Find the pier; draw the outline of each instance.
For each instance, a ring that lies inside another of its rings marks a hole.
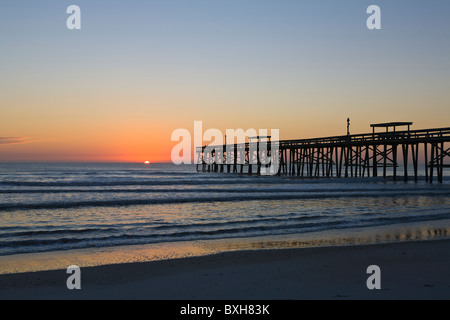
[[[221,172],[262,175],[279,175],[306,177],[391,177],[395,180],[402,176],[405,181],[411,178],[418,181],[419,159],[420,153],[426,181],[432,182],[436,178],[439,183],[443,181],[444,168],[449,168],[450,164],[446,164],[445,160],[450,158],[450,149],[447,145],[450,141],[450,127],[418,130],[409,130],[413,122],[395,122],[371,124],[372,133],[350,135],[348,118],[347,135],[319,138],[272,141],[270,136],[249,137],[248,142],[213,146],[196,147],[197,161],[197,172]],[[403,167],[400,173],[400,163]]]

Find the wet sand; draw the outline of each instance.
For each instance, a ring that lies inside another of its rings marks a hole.
[[[200,256],[155,261],[114,264],[81,268],[81,290],[67,290],[66,281],[69,276],[65,269],[7,274],[0,275],[0,299],[145,299],[160,300],[185,299],[189,300],[202,299],[236,300],[261,299],[423,299],[450,299],[450,240],[434,240],[364,245],[280,249],[267,249],[224,252]],[[369,276],[366,272],[369,265],[378,265],[381,270],[381,290],[369,290],[365,284]]]

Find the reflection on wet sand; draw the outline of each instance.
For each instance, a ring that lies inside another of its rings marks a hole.
[[[260,239],[234,239],[221,245],[222,251],[248,250],[269,249],[302,248],[312,247],[362,245],[409,241],[426,241],[450,238],[450,226],[441,227],[423,226],[398,227],[382,228],[378,230],[366,231],[350,231],[346,234],[342,232],[334,234],[330,234],[330,232],[319,232],[315,234],[308,234],[302,235],[300,234],[284,236],[284,239],[275,239],[271,240],[262,238]]]
[[[45,270],[65,269],[70,265],[77,265],[81,267],[140,262],[175,259],[214,254],[228,251],[274,249],[363,245],[409,241],[424,241],[450,239],[450,220],[438,220],[424,223],[408,224],[393,226],[384,226],[368,228],[327,231],[297,234],[258,237],[176,242],[129,246],[71,250],[63,251],[0,256],[0,274],[30,272]]]

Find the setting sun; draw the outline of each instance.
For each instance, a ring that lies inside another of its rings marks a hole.
[[[144,164],[150,164],[150,162],[149,161],[145,161]]]

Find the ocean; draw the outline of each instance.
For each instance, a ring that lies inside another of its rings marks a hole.
[[[224,173],[196,173],[195,165],[108,163],[0,163],[0,256],[25,253],[46,252],[86,248],[96,248],[170,242],[238,238],[323,232],[366,227],[374,227],[450,219],[450,185],[448,177],[443,183],[428,183],[421,177],[418,182],[377,178],[307,178],[268,176],[254,176]]]

